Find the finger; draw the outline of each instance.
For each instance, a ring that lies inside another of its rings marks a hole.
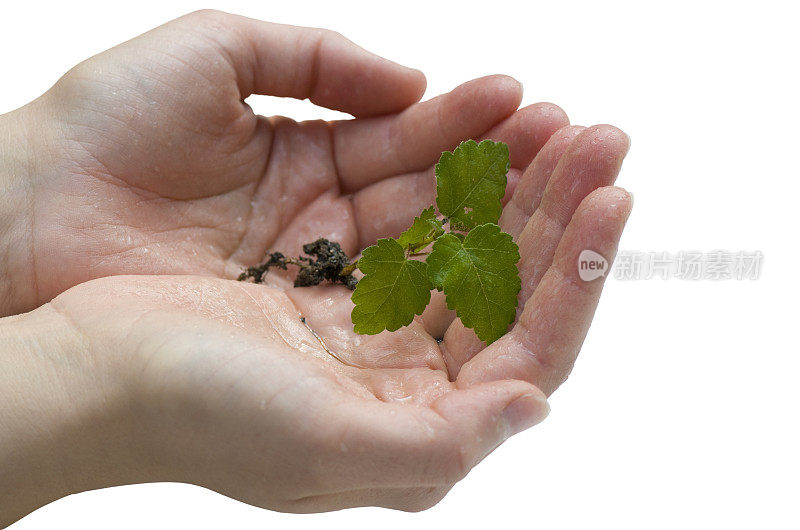
[[[456,482],[465,476],[476,465],[508,438],[541,422],[548,416],[550,408],[541,390],[523,381],[511,380],[496,380],[466,387],[456,383],[457,390],[445,394],[432,404],[432,408],[449,423],[448,437],[456,446],[457,452],[449,448],[448,453],[457,457],[455,463],[457,470],[449,469],[450,479]]]
[[[569,120],[565,112],[555,104],[542,102],[523,107],[482,135],[480,139],[489,139],[507,144],[509,148],[510,164],[513,168],[525,169],[531,162],[555,132],[569,124]]]
[[[396,237],[411,224],[412,220],[422,209],[435,202],[435,180],[433,166],[422,171],[383,180],[358,191],[353,197],[353,205],[361,243],[364,247],[374,243],[380,237]],[[519,110],[478,137],[508,143],[512,167],[509,173],[508,195],[518,181],[521,168],[525,168],[550,136],[568,121],[566,114],[557,106],[549,103],[538,103]],[[439,160],[440,151],[433,161]],[[375,205],[386,205],[377,209]],[[458,139],[464,140],[467,136]]]
[[[504,205],[512,197],[522,174],[554,133],[569,124],[569,120],[565,112],[559,107],[551,103],[537,103],[520,109],[486,133],[481,138],[506,143],[509,149],[510,163]]]
[[[498,379],[516,378],[530,382],[549,395],[566,379],[571,370],[589,327],[601,293],[604,276],[586,282],[580,277],[578,259],[583,250],[593,250],[608,260],[607,271],[616,252],[618,242],[632,206],[632,199],[626,191],[615,187],[604,187],[593,192],[583,201],[569,224],[559,245],[553,262],[525,307],[515,327],[506,335],[481,352],[464,365],[458,376],[458,383],[464,387]]]
[[[300,27],[266,22],[217,11],[206,10],[196,12],[176,20],[173,24],[202,34],[216,47],[221,49],[223,57],[230,61],[234,69],[242,99],[251,94],[263,94],[301,99],[309,98],[315,104],[361,117],[399,111],[419,100],[424,93],[426,82],[423,74],[419,71],[402,66],[368,52],[337,33],[324,29]]]
[[[553,134],[525,170],[510,200],[504,207],[499,223],[505,232],[509,233],[516,239],[522,231],[530,217],[538,206],[545,188],[558,162],[573,140],[585,127],[574,125],[569,125],[560,129]]]
[[[410,107],[400,114],[361,120],[336,122],[333,127],[334,152],[342,188],[346,191],[358,190],[372,183],[392,176],[423,171],[436,162],[443,151],[452,149],[462,140],[478,137],[515,111],[521,100],[522,91],[519,83],[510,77],[494,75],[467,82],[448,93]]]
[[[609,125],[597,125],[579,132],[569,144],[553,170],[545,189],[540,203],[517,238],[521,256],[518,265],[521,282],[521,289],[518,297],[517,316],[521,313],[527,301],[552,262],[553,256],[568,223],[578,205],[592,190],[614,183],[629,146],[629,139],[621,130]],[[484,345],[472,331],[456,319],[446,333],[442,348],[451,378],[456,376],[462,365],[483,349]],[[553,145],[565,144],[565,139]]]
[[[519,296],[518,315],[522,310],[525,302],[535,290],[540,280],[551,264],[557,247],[571,218],[582,201],[595,189],[613,184],[617,176],[630,145],[628,135],[612,125],[597,125],[584,130],[575,138],[559,161],[546,187],[540,204],[531,217],[517,240],[520,250],[519,270],[522,286]]]
[[[313,513],[357,507],[373,506],[412,512],[418,512],[434,506],[449,492],[452,486],[433,486],[429,487],[379,488],[354,490],[306,497],[290,501],[283,511],[287,511],[295,513]]]
[[[321,493],[346,483],[352,488],[446,486],[461,480],[478,462],[510,436],[543,420],[549,409],[541,391],[524,381],[497,381],[448,392],[427,407],[359,400],[348,406],[341,404],[326,413],[327,424],[341,426],[324,438],[334,436],[338,443],[333,447],[328,444],[318,450],[318,460],[326,463],[315,488]],[[313,477],[317,472],[310,468]]]

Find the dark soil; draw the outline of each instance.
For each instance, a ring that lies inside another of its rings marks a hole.
[[[249,267],[238,277],[239,281],[251,280],[255,283],[262,283],[270,267],[276,267],[286,270],[288,265],[298,266],[299,270],[294,282],[294,287],[301,287],[317,285],[326,280],[332,283],[341,283],[351,290],[355,289],[358,280],[351,274],[356,268],[342,249],[339,243],[320,238],[313,242],[303,245],[303,251],[306,256],[300,256],[296,258],[288,258],[280,252],[274,252],[267,255],[264,263],[256,266]]]

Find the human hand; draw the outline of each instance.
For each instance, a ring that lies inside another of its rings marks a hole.
[[[0,300],[0,314],[18,313],[36,307],[68,288],[89,279],[116,274],[196,274],[233,278],[246,266],[259,262],[268,248],[297,254],[303,244],[322,236],[339,241],[351,257],[381,236],[399,233],[433,198],[432,166],[442,151],[465,139],[489,136],[509,143],[512,158],[511,185],[552,133],[569,122],[554,104],[537,104],[515,112],[521,97],[521,86],[509,77],[495,76],[475,80],[431,101],[415,104],[425,91],[424,75],[370,54],[333,32],[267,23],[208,10],[187,15],[77,65],[42,97],[0,120],[0,137],[16,139],[14,151],[0,144],[16,162],[15,179],[5,197],[13,228],[0,244],[0,258],[5,258],[5,300]],[[352,113],[356,120],[296,123],[288,119],[257,117],[243,100],[252,93],[310,99],[315,104]]]
[[[38,324],[49,335],[38,343],[78,344],[55,358],[79,375],[78,397],[44,390],[49,399],[88,404],[88,410],[56,415],[38,403],[30,408],[37,414],[87,420],[67,423],[67,441],[49,431],[44,439],[57,441],[57,450],[45,447],[46,458],[56,458],[63,476],[34,484],[68,484],[58,491],[37,492],[35,486],[21,489],[12,472],[0,486],[0,500],[12,484],[12,499],[33,491],[19,506],[31,509],[61,495],[109,485],[158,480],[181,481],[202,485],[255,505],[290,511],[320,511],[367,504],[417,510],[435,504],[469,469],[512,434],[541,421],[547,411],[544,395],[552,391],[570,370],[600,293],[600,280],[584,284],[577,277],[576,257],[582,248],[592,248],[611,258],[631,204],[627,193],[606,186],[582,201],[561,239],[551,265],[510,333],[479,353],[461,369],[426,329],[444,318],[425,315],[400,330],[367,337],[354,334],[349,320],[350,292],[341,286],[293,288],[285,277],[274,277],[275,287],[199,277],[110,277],[77,286],[31,314],[58,314],[62,326]],[[32,420],[24,408],[11,410],[24,425],[49,424]],[[70,329],[71,341],[51,336],[58,327]],[[37,470],[48,470],[47,459],[33,455]],[[113,389],[91,390],[98,382],[105,386],[111,380]],[[20,438],[13,426],[4,431]],[[12,469],[25,469],[15,458]],[[91,443],[82,442],[88,431]]]
[[[49,167],[34,181],[37,227],[30,225],[32,261],[9,260],[20,272],[18,308],[38,305],[77,282],[105,274],[181,272],[234,277],[243,265],[259,262],[266,248],[297,254],[302,244],[321,236],[339,241],[351,256],[381,236],[396,234],[434,197],[431,166],[441,151],[468,137],[488,137],[510,144],[509,202],[500,224],[520,243],[522,280],[519,320],[507,335],[484,350],[435,296],[425,313],[407,328],[371,337],[355,336],[349,320],[350,292],[341,287],[292,288],[286,275],[269,273],[270,288],[201,278],[110,279],[84,284],[50,305],[70,315],[101,350],[128,353],[111,374],[142,366],[140,384],[134,384],[137,424],[148,428],[128,433],[137,446],[123,450],[126,474],[111,481],[180,480],[201,484],[258,505],[304,512],[371,503],[411,509],[430,505],[505,436],[542,418],[541,390],[550,393],[567,375],[590,322],[603,281],[580,282],[575,265],[579,251],[588,247],[611,259],[631,204],[628,194],[610,187],[627,148],[627,136],[612,127],[568,128],[564,114],[554,105],[538,104],[516,112],[520,87],[509,78],[493,77],[466,84],[447,96],[392,114],[327,125],[254,117],[242,103],[241,78],[232,66],[226,78],[241,113],[213,134],[191,128],[192,117],[219,113],[217,98],[162,91],[156,116],[128,108],[129,126],[112,126],[109,117],[134,100],[144,75],[122,95],[94,80],[95,70],[147,68],[140,60],[151,41],[169,47],[174,31],[193,36],[212,50],[224,51],[185,27],[228,21],[252,37],[253,28],[299,31],[214,13],[187,16],[108,53],[132,57],[128,63],[99,56],[82,65],[18,116],[60,115],[37,164]],[[327,412],[309,419],[326,441],[350,434],[357,454],[345,457],[319,438],[301,457],[323,451],[316,462],[323,471],[330,462],[338,475],[268,487],[263,476],[251,490],[246,456],[266,451],[269,429],[237,435],[262,395],[239,390],[234,371],[213,362],[229,358],[245,379],[267,377],[273,363],[280,363],[293,398]],[[398,110],[420,96],[422,79],[417,74],[368,56],[358,69],[376,72],[374,105],[393,101],[384,92],[410,86],[408,100],[392,103]],[[323,396],[345,396],[339,416],[309,395],[303,402],[294,377],[341,385]],[[313,100],[360,115],[382,111],[362,107],[340,86],[340,90],[323,89]],[[206,399],[194,374],[230,382],[225,391]],[[420,419],[442,415],[434,442],[419,435]],[[191,447],[192,434],[217,423],[224,437],[197,440]],[[333,87],[355,73],[346,67],[358,59],[345,53],[345,77],[330,76]],[[322,341],[290,315],[301,310]],[[237,442],[228,459],[212,460],[232,440]],[[153,122],[173,108],[172,128]],[[530,396],[504,416],[505,405],[524,395]],[[69,492],[111,484],[71,484]],[[133,463],[143,456],[156,458],[144,468]],[[346,420],[364,429],[337,431]],[[220,83],[186,83],[219,91]],[[309,95],[305,92],[271,90],[281,95]],[[181,111],[180,101],[193,103],[192,112]],[[259,63],[259,73],[281,62]],[[202,457],[208,475],[196,475]],[[440,127],[427,126],[436,115],[442,118]],[[416,469],[425,479],[406,480]],[[112,299],[117,310],[107,311],[103,304]]]
[[[139,482],[174,481],[201,485],[259,507],[308,513],[368,504],[417,511],[437,503],[469,470],[508,437],[544,419],[548,409],[543,393],[523,381],[496,381],[465,388],[449,379],[436,342],[416,323],[399,333],[364,338],[349,333],[342,286],[279,289],[228,280],[183,276],[118,276],[91,281],[73,288],[29,314],[0,320],[0,344],[6,355],[0,381],[0,403],[15,403],[15,407],[0,407],[0,527],[55,498],[89,489]],[[317,315],[323,307],[331,309],[309,329],[298,314]],[[314,332],[330,336],[324,342]]]

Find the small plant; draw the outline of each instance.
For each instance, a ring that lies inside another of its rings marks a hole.
[[[501,142],[469,140],[461,143],[453,152],[444,152],[435,167],[438,215],[433,205],[426,208],[398,238],[379,239],[376,244],[365,249],[357,262],[351,262],[338,243],[321,239],[303,246],[304,257],[288,258],[278,252],[269,254],[264,264],[246,269],[238,280],[252,279],[259,284],[270,267],[286,268],[290,264],[300,267],[294,286],[316,285],[324,280],[343,284],[354,291],[351,298],[355,305],[351,314],[354,330],[360,334],[377,334],[384,330],[394,331],[411,323],[415,315],[421,315],[429,301],[432,288],[444,292],[448,308],[454,310],[465,326],[472,328],[480,339],[489,344],[503,335],[515,317],[518,293],[521,285],[516,265],[520,257],[517,245],[497,224],[501,213],[509,166],[508,146]],[[356,268],[365,275],[358,281],[353,274]]]

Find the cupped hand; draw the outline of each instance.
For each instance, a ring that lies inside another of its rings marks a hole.
[[[179,481],[203,486],[257,506],[284,511],[307,512],[371,505],[417,511],[435,504],[477,463],[510,436],[541,421],[549,411],[544,395],[533,385],[520,381],[497,381],[466,387],[450,381],[436,342],[416,323],[399,333],[368,337],[353,336],[341,287],[279,289],[228,280],[183,276],[117,276],[91,281],[72,288],[33,313],[53,314],[68,324],[84,351],[78,358],[74,354],[68,365],[91,366],[91,378],[73,399],[78,403],[83,395],[97,393],[104,404],[92,411],[93,424],[114,425],[88,437],[100,448],[88,459],[82,443],[60,463],[67,472],[68,493],[110,485],[152,481]]]
[[[371,55],[334,33],[265,23],[215,12],[188,15],[80,64],[24,111],[36,160],[30,162],[28,256],[17,269],[15,311],[31,308],[88,279],[121,274],[192,274],[204,277],[108,278],[76,286],[52,302],[99,350],[120,352],[127,366],[139,367],[137,393],[153,414],[144,423],[155,438],[148,452],[170,469],[166,478],[198,483],[256,505],[296,511],[313,511],[368,504],[414,509],[430,505],[508,435],[540,421],[547,408],[543,401],[568,375],[592,318],[604,279],[585,282],[578,276],[577,259],[583,249],[595,250],[611,261],[632,204],[629,194],[611,186],[629,146],[627,136],[612,126],[575,127],[554,104],[537,104],[518,110],[522,88],[510,78],[495,76],[469,82],[444,96],[418,104],[426,83],[421,74]],[[361,337],[352,333],[350,292],[340,286],[292,289],[289,275],[269,273],[269,287],[211,278],[232,278],[272,249],[296,255],[303,244],[322,236],[335,240],[353,257],[379,237],[399,234],[434,197],[433,165],[441,153],[466,138],[488,138],[508,143],[512,165],[502,225],[520,244],[522,284],[517,319],[507,335],[486,348],[458,321],[436,292],[426,313],[398,332]],[[296,123],[287,119],[257,117],[242,100],[252,93],[302,98],[355,115],[354,121]],[[48,125],[35,136],[30,124]]]
[[[13,304],[6,313],[29,310],[79,282],[115,274],[195,274],[235,278],[243,267],[258,263],[269,248],[296,255],[303,244],[322,236],[339,241],[351,257],[381,236],[399,233],[433,198],[432,166],[442,152],[465,139],[491,135],[509,141],[515,168],[524,168],[553,132],[568,123],[565,114],[553,104],[540,104],[516,111],[521,97],[520,83],[501,75],[470,81],[447,94],[419,104],[426,82],[422,74],[371,54],[331,31],[273,24],[213,11],[189,14],[89,59],[72,69],[46,94],[21,110],[15,131],[27,131],[31,189],[19,200],[24,203],[26,246],[19,246],[9,274],[15,274]],[[243,100],[253,93],[308,99],[315,104],[353,114],[354,120],[295,122],[286,118],[257,116]]]
[[[112,422],[132,425],[122,461],[135,471],[125,477],[126,465],[115,466],[121,475],[102,485],[159,480],[180,481],[201,485],[256,506],[295,512],[323,511],[369,504],[414,511],[434,505],[475,465],[510,436],[541,421],[549,411],[545,398],[569,373],[600,293],[601,282],[582,284],[575,265],[579,251],[587,247],[611,257],[631,205],[628,193],[608,186],[590,193],[573,215],[547,268],[509,334],[474,354],[465,348],[457,358],[428,329],[449,319],[435,306],[405,328],[372,336],[354,335],[350,321],[350,292],[343,286],[293,288],[286,277],[275,277],[272,286],[193,276],[117,276],[91,281],[68,290],[46,306],[65,318],[86,348],[117,368],[106,369],[134,396],[121,408],[130,417]],[[471,336],[454,321],[447,331],[468,347]],[[91,483],[70,491],[99,487]]]

